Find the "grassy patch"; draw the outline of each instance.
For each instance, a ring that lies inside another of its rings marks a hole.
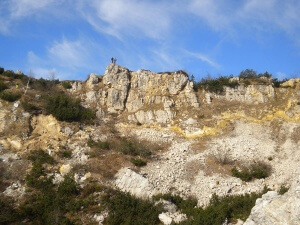
[[[21,94],[18,92],[15,93],[7,91],[4,91],[0,93],[0,98],[6,101],[13,102],[17,100],[21,97]]]
[[[115,143],[116,147],[115,145],[116,150],[121,152],[126,155],[135,156],[146,157],[144,158],[150,157],[152,153],[150,149],[146,146],[136,140],[132,139],[131,140],[123,138],[121,138],[118,143]]]
[[[110,143],[107,141],[96,141],[98,142],[91,140],[93,139],[89,139],[87,143],[88,146],[92,148],[94,147],[99,148],[105,150],[109,150],[110,148]]]
[[[141,159],[137,158],[131,158],[130,162],[131,160],[131,164],[132,162],[135,166],[139,167],[142,167],[147,165],[147,162]]]
[[[232,172],[232,176],[237,177],[244,181],[250,181],[255,178],[258,179],[260,179],[265,178],[269,176],[271,172],[271,167],[268,165],[264,163],[260,162],[261,163],[256,163],[251,165],[250,168],[246,167],[244,167],[240,170],[239,170],[235,167],[231,170]]]

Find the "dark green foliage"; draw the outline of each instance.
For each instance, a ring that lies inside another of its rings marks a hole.
[[[281,185],[280,190],[279,188],[278,194],[282,195],[286,193],[289,189],[289,187],[284,186],[286,185]]]
[[[142,167],[147,165],[147,162],[141,159],[137,158],[131,158],[130,162],[131,160],[131,164],[132,162],[135,166],[139,167]]]
[[[69,81],[64,81],[63,83],[62,81],[62,86],[66,89],[71,89],[72,87],[72,86]]]
[[[252,83],[248,80],[244,80],[243,82],[246,87],[250,85]]]
[[[262,196],[262,194],[267,193],[267,188],[263,192],[259,193],[254,193],[242,195],[219,197],[214,194],[211,199],[209,204],[206,208],[197,207],[197,202],[195,199],[191,198],[184,200],[179,196],[168,194],[154,196],[154,200],[164,199],[169,201],[175,204],[181,212],[187,215],[188,219],[180,223],[184,225],[218,225],[223,224],[226,219],[228,219],[228,222],[232,222],[237,219],[245,220],[249,215],[252,209],[255,204],[256,199]]]
[[[272,80],[274,87],[279,88],[281,84],[287,81],[288,79],[279,80],[276,78],[272,79]]]
[[[60,157],[70,159],[72,156],[72,151],[70,150],[63,149],[59,151],[58,154]]]
[[[17,100],[21,97],[21,94],[17,92],[15,93],[7,91],[4,91],[0,93],[0,98],[6,101],[13,102]]]
[[[92,111],[81,106],[80,101],[81,100],[73,99],[67,95],[60,93],[62,94],[55,94],[48,97],[45,108],[48,114],[51,114],[59,120],[62,121],[66,121],[70,122],[75,121],[88,121],[86,122],[92,121],[95,117],[95,113]]]
[[[0,82],[0,92],[1,92],[6,89],[8,89],[8,87],[1,79]]]
[[[51,156],[44,151],[42,150],[34,150],[36,151],[32,151],[28,157],[28,159],[32,161],[34,163],[43,164],[47,163],[50,164],[54,164],[55,161],[54,160]]]
[[[128,193],[124,193],[120,191],[110,189],[102,198],[102,203],[109,211],[109,217],[105,219],[105,224],[110,225],[150,225],[159,224],[158,216],[162,211],[159,206],[155,206],[153,202],[146,200],[139,199],[133,196]]]
[[[92,147],[101,148],[99,149],[109,150],[110,148],[110,143],[107,141],[98,141],[96,142],[91,139],[89,139],[87,143],[88,146],[92,148]]]
[[[232,172],[232,176],[237,177],[244,181],[250,181],[254,178],[259,179],[265,178],[269,176],[271,172],[271,167],[268,165],[264,163],[256,163],[250,166],[252,167],[249,168],[245,167],[240,171],[235,167],[231,170]]]
[[[2,195],[0,195],[0,224],[5,225],[14,224],[19,218],[19,216],[16,210],[13,206],[13,202],[12,199],[6,196]]]
[[[11,70],[7,70],[3,72],[2,75],[8,77],[12,79],[24,79],[25,75],[23,74],[19,74],[13,73],[15,72]]]
[[[272,78],[272,74],[271,74],[266,71],[265,73],[262,73],[257,76],[260,77]]]
[[[224,86],[228,86],[229,87],[234,88],[239,85],[237,81],[230,81],[230,79],[231,77],[220,76],[219,78],[213,79],[209,78],[203,79],[199,82],[194,84],[195,89],[203,88],[208,91],[211,92],[218,93],[222,93],[224,90]]]
[[[0,67],[0,74],[3,74],[4,72],[4,68],[2,67]]]
[[[24,98],[21,102],[21,105],[25,111],[30,112],[32,112],[38,110],[40,109],[35,105],[28,102],[28,100],[24,100]]]
[[[117,147],[116,145],[117,150],[123,153],[124,154],[133,156],[150,157],[152,153],[151,152],[146,146],[134,140],[130,140],[122,138],[121,140],[120,138],[120,142]]]
[[[242,78],[247,79],[251,79],[258,78],[257,72],[251,69],[245,69],[247,70],[242,70],[244,71],[240,72],[239,77]]]

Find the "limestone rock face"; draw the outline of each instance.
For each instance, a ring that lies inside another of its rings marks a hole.
[[[114,64],[110,64],[107,68],[105,72],[105,74],[103,78],[103,83],[107,88],[108,86],[107,93],[107,99],[106,104],[108,108],[108,111],[115,112],[115,111],[124,110],[130,86],[130,73],[128,69]]]
[[[157,123],[162,124],[171,123],[176,115],[176,110],[183,106],[199,108],[199,103],[196,95],[193,89],[193,83],[189,82],[187,74],[182,71],[162,73],[154,73],[148,70],[139,70],[135,72],[130,71],[126,68],[115,64],[109,64],[103,77],[93,74],[90,75],[85,84],[86,92],[82,94],[82,99],[85,99],[84,105],[88,107],[95,106],[97,111],[112,113],[128,113],[127,117],[129,121],[134,122],[154,124]],[[73,82],[72,91],[79,90],[83,89]]]
[[[120,170],[116,176],[117,178],[115,182],[117,187],[121,190],[127,192],[129,192],[134,195],[138,197],[144,198],[153,194],[154,187],[149,183],[148,179],[128,168],[124,168]]]
[[[240,85],[236,88],[224,87],[225,93],[225,94],[224,98],[228,101],[237,101],[251,103],[264,103],[270,101],[268,100],[274,98],[275,94],[274,88],[270,85],[250,85],[245,87],[245,86]]]
[[[249,217],[243,225],[272,225],[276,224],[281,225],[291,225],[300,224],[300,181],[299,177],[292,185],[288,192],[283,195],[279,195],[277,192],[271,191],[265,194],[259,199],[257,199],[256,204],[253,208]]]
[[[93,88],[93,86],[99,82],[99,76],[97,74],[93,73],[91,73],[88,78],[86,82],[86,86],[89,88]]]
[[[300,78],[296,78],[298,79],[291,79],[281,84],[281,87],[290,87],[294,88],[298,85],[300,85]]]

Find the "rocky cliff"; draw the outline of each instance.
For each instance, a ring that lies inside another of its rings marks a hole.
[[[269,82],[254,82],[246,85],[237,78],[233,78],[237,83],[236,87],[225,86],[220,93],[209,92],[204,88],[196,89],[184,71],[156,73],[146,70],[131,71],[118,65],[110,64],[106,69],[104,75],[90,74],[86,82],[70,81],[71,89],[63,89],[61,83],[55,84],[56,91],[81,99],[82,105],[95,111],[97,117],[92,123],[61,121],[41,110],[29,110],[23,102],[28,98],[30,103],[43,102],[43,90],[36,88],[33,81],[26,95],[22,99],[11,102],[0,100],[0,155],[1,177],[0,188],[5,196],[11,196],[19,201],[31,193],[26,193],[26,176],[34,165],[28,161],[28,155],[39,148],[54,158],[57,163],[43,168],[48,171],[47,177],[51,177],[54,184],[60,184],[66,175],[71,174],[81,187],[88,186],[90,181],[129,193],[142,199],[149,199],[158,194],[176,194],[185,199],[192,196],[196,199],[198,207],[207,206],[213,196],[234,196],[261,192],[266,187],[272,190],[258,199],[248,219],[245,224],[267,224],[271,221],[275,224],[296,224],[300,221],[299,217],[300,207],[298,203],[298,170],[300,163],[300,79],[292,79],[277,87]],[[174,222],[190,221],[190,216],[183,213],[174,202],[163,202],[167,209],[158,216],[165,225]],[[268,175],[244,180],[231,174],[234,167],[241,171],[254,167],[252,165],[264,165],[268,170]],[[80,215],[89,222],[94,221],[101,224],[109,214],[107,211],[97,214],[83,210]],[[18,81],[21,89],[26,87],[18,80],[10,80],[5,77],[1,77],[13,92]],[[283,195],[276,194],[282,185],[292,188]],[[104,191],[97,191],[94,196],[102,196]],[[231,217],[222,222],[233,222]]]

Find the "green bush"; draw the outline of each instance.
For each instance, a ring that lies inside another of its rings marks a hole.
[[[21,105],[25,111],[29,112],[33,112],[34,111],[39,110],[39,108],[33,104],[29,103],[28,100],[23,99],[21,102]]]
[[[271,167],[268,165],[264,163],[254,163],[256,164],[252,164],[250,168],[245,167],[244,166],[240,172],[235,166],[231,171],[232,172],[232,176],[237,177],[244,181],[250,181],[254,178],[259,179],[265,178],[269,176],[271,172]]]
[[[0,97],[1,99],[6,101],[13,102],[17,100],[21,97],[21,94],[17,92],[15,93],[7,91],[4,91],[0,93]]]
[[[55,94],[48,97],[45,108],[48,114],[51,114],[56,118],[61,121],[66,121],[70,122],[75,121],[88,121],[86,122],[92,121],[95,117],[95,112],[92,111],[81,106],[80,101],[81,100],[73,99],[67,95],[60,93],[62,94]]]
[[[279,88],[281,84],[287,81],[289,79],[278,80],[277,78],[273,78],[275,79],[272,79],[272,84],[273,82],[274,87]]]
[[[34,163],[43,164],[47,163],[48,164],[54,164],[55,162],[53,158],[49,154],[42,150],[35,150],[31,152],[27,158],[33,162]]]
[[[284,186],[286,185],[281,185],[280,189],[278,190],[278,194],[282,195],[286,193],[289,189],[289,187]]]
[[[216,225],[223,224],[227,218],[228,222],[233,222],[239,219],[246,220],[250,214],[251,210],[255,204],[257,198],[261,197],[268,190],[266,189],[260,193],[254,193],[242,195],[228,196],[220,197],[215,194],[212,197],[208,206],[204,208],[200,207],[197,207],[197,203],[196,199],[190,198],[185,200],[179,196],[175,195],[167,194],[161,195],[157,195],[153,197],[155,200],[164,199],[169,201],[175,204],[182,213],[186,214],[188,218],[179,224],[186,225],[196,225],[200,224],[211,225]]]
[[[130,162],[131,160],[131,164],[132,162],[135,166],[139,167],[142,167],[147,165],[147,162],[141,159],[137,158],[131,158]]]
[[[71,89],[72,87],[72,86],[69,81],[64,81],[63,83],[62,81],[62,86],[66,89]]]
[[[63,158],[68,158],[69,160],[72,156],[72,151],[64,149],[62,151],[61,149],[58,153],[59,156]]]
[[[0,82],[0,92],[1,92],[6,89],[8,89],[8,87],[1,79]]]
[[[2,67],[0,67],[0,74],[3,74],[4,72],[4,68]]]
[[[23,74],[19,74],[13,73],[15,72],[11,70],[7,70],[3,72],[2,75],[8,77],[12,79],[22,79],[26,76]]]
[[[13,200],[10,198],[6,196],[2,195],[0,195],[0,224],[4,224],[2,225],[9,224],[16,224],[15,221],[16,223],[19,219],[19,216],[16,210],[13,205]]]
[[[231,80],[229,79],[233,77],[230,77],[221,76],[215,79],[205,78],[203,79],[199,82],[195,83],[194,87],[195,87],[196,90],[200,88],[204,88],[206,90],[210,92],[218,93],[222,93],[224,90],[224,86],[228,86],[229,87],[234,88],[239,85],[237,81],[229,81]]]
[[[242,71],[241,71],[239,75],[240,78],[248,79],[252,79],[260,77],[256,74],[258,73],[252,69],[247,69]]]
[[[116,190],[110,189],[106,194],[102,196],[101,202],[105,209],[108,209],[109,213],[109,217],[105,219],[104,223],[110,225],[118,225],[122,224],[127,225],[155,225],[160,223],[158,216],[162,210],[159,206],[155,206],[152,201],[139,199],[135,197],[128,193],[124,193],[120,191]]]
[[[123,138],[121,140],[120,138],[120,143],[116,146],[117,150],[121,152],[126,155],[136,156],[145,157],[145,158],[150,157],[152,153],[150,149],[148,149],[148,147],[142,144],[135,140],[130,140]]]

